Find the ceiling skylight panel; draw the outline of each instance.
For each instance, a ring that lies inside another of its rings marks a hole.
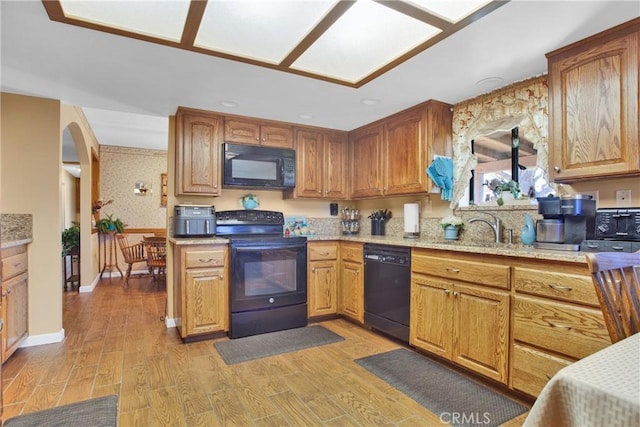
[[[276,64],[280,63],[285,57],[326,14],[338,0],[269,0],[261,1],[233,0],[229,1],[209,0],[194,45],[198,47],[223,52],[237,56],[256,59]]]
[[[441,30],[369,0],[360,0],[352,7],[303,54],[292,64],[291,68],[302,71],[314,73],[355,83],[390,62],[439,33]]]
[[[427,11],[438,15],[454,23],[459,21],[491,2],[493,0],[406,0]]]
[[[189,7],[190,0],[178,0],[154,2],[150,1],[83,1],[64,0],[60,1],[65,16],[114,28],[174,41],[180,41]]]

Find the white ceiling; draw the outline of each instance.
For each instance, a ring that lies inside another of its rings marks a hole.
[[[514,0],[401,65],[357,89],[283,72],[50,21],[40,1],[2,1],[0,5],[1,23],[1,91],[58,99],[65,103],[82,107],[100,144],[161,149],[167,147],[167,118],[181,106],[345,130],[350,130],[428,99],[435,99],[453,104],[494,89],[491,85],[475,85],[478,81],[493,77],[502,77],[501,86],[547,72],[545,53],[618,24],[640,16],[640,4],[637,0],[617,1],[548,1]],[[362,99],[380,100],[376,105],[364,105]],[[224,107],[222,101],[234,101],[238,107]],[[312,116],[302,120],[301,115]]]

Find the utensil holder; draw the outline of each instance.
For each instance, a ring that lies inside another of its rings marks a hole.
[[[383,218],[372,218],[371,221],[371,235],[385,235],[385,222]]]

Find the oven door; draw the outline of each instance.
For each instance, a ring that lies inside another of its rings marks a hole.
[[[232,313],[273,308],[306,303],[307,299],[306,283],[307,279],[307,267],[306,240],[298,240],[294,241],[284,238],[280,238],[272,240],[245,241],[231,241],[231,263],[230,308]]]

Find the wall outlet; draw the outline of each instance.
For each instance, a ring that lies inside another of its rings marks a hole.
[[[631,205],[631,190],[617,190],[616,193],[616,207],[630,207]]]

